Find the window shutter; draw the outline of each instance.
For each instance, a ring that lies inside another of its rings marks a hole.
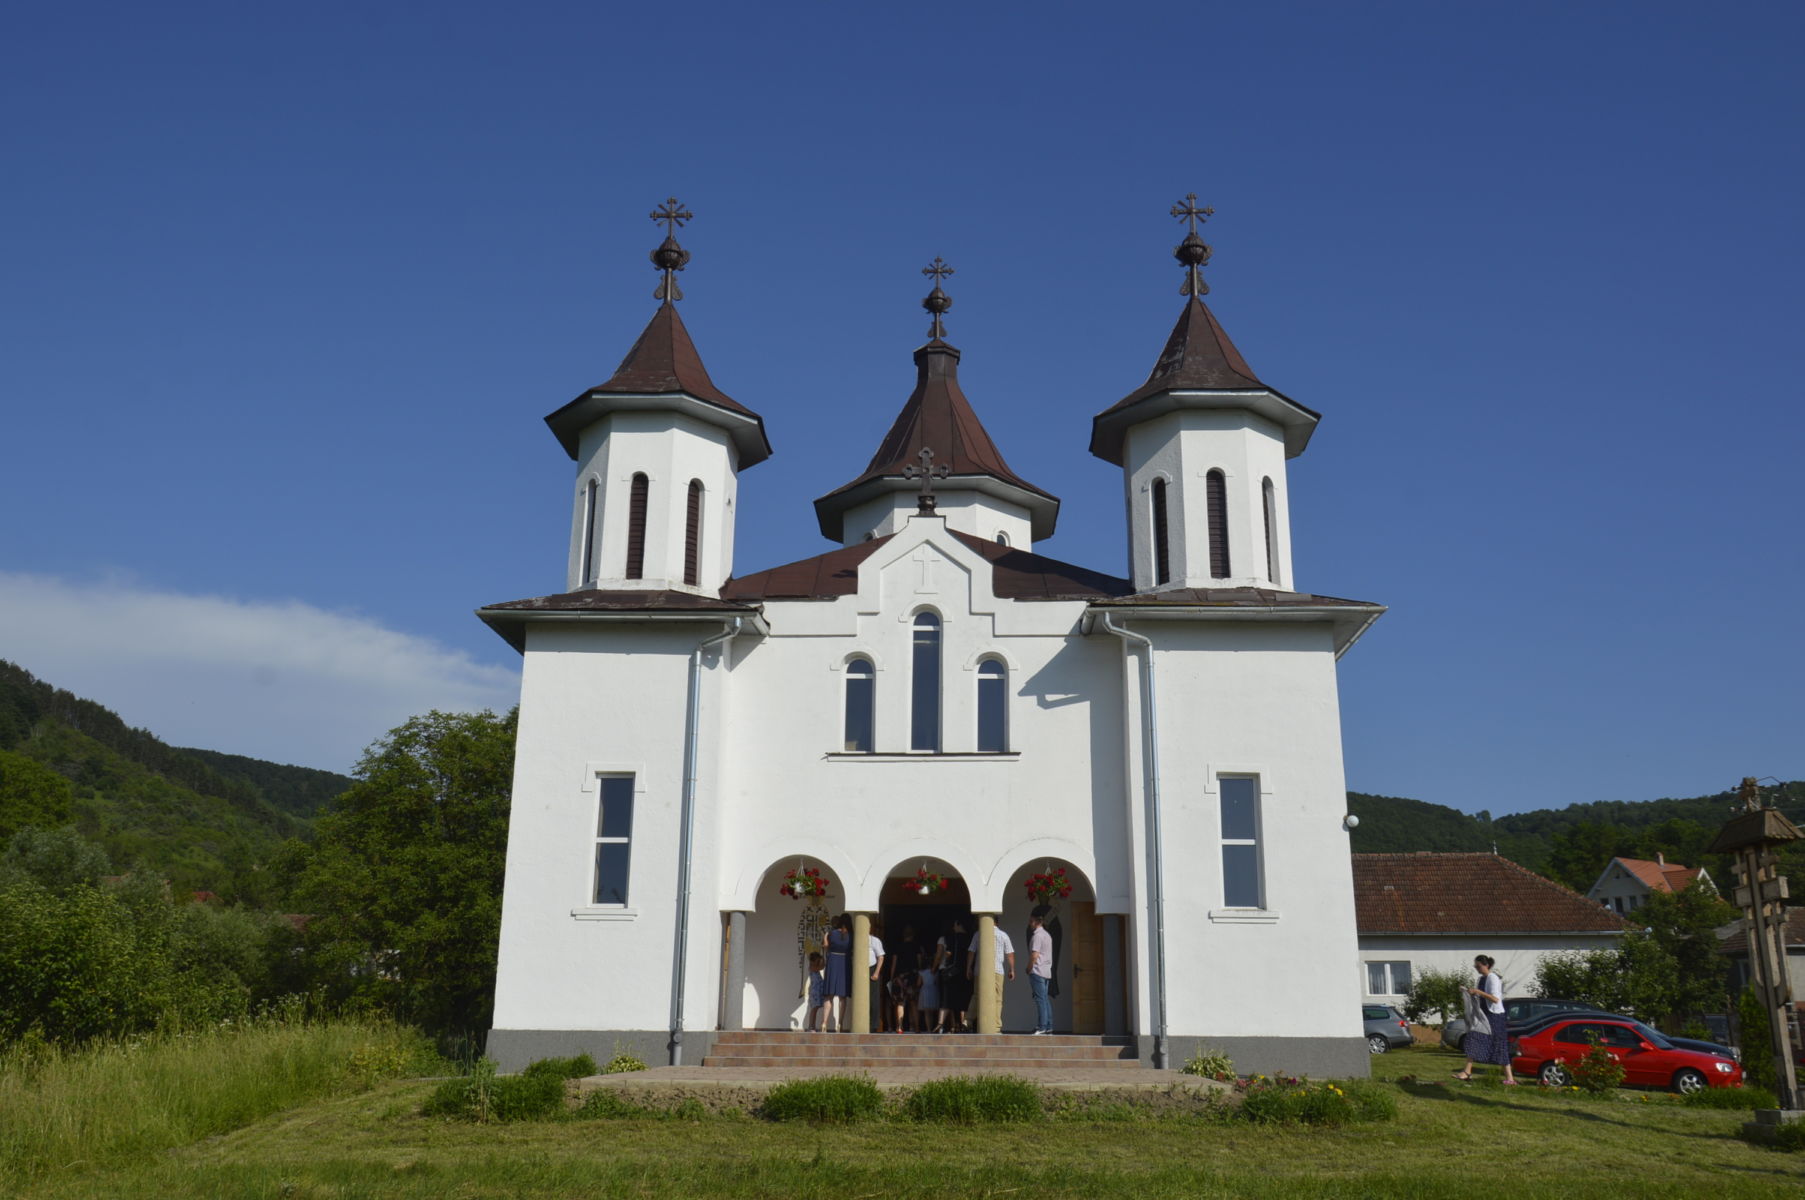
[[[1170,554],[1166,480],[1156,479],[1152,485],[1152,499],[1153,547],[1156,585],[1162,585],[1170,581]]]
[[[1215,578],[1226,578],[1231,574],[1226,509],[1226,495],[1225,476],[1220,469],[1212,469],[1206,475],[1206,495],[1208,515],[1208,538],[1211,574]]]
[[[629,579],[643,579],[646,524],[649,484],[648,476],[637,472],[632,478],[630,498],[626,574]]]
[[[702,511],[703,488],[700,480],[691,480],[688,491],[688,506],[685,537],[684,583],[691,586],[699,586],[699,546]]]

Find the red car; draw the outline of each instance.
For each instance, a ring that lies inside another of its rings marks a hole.
[[[1513,1041],[1513,1070],[1524,1076],[1535,1076],[1548,1086],[1564,1086],[1572,1080],[1566,1065],[1583,1058],[1595,1041],[1624,1067],[1624,1086],[1670,1088],[1683,1093],[1693,1093],[1708,1087],[1733,1087],[1742,1085],[1742,1067],[1734,1060],[1711,1054],[1677,1048],[1651,1030],[1640,1031],[1631,1023],[1586,1017],[1555,1022]]]

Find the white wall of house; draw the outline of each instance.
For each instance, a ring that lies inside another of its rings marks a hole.
[[[1358,981],[1362,997],[1371,1002],[1399,1004],[1406,993],[1397,989],[1399,974],[1394,964],[1406,964],[1412,979],[1425,970],[1474,974],[1473,959],[1482,954],[1491,956],[1510,996],[1532,995],[1537,968],[1545,957],[1564,952],[1616,948],[1621,933],[1597,932],[1589,933],[1516,935],[1360,935]],[[1371,976],[1376,973],[1383,977],[1385,990],[1373,990]],[[1378,972],[1373,971],[1373,964],[1382,964]]]
[[[1648,885],[1624,868],[1620,862],[1613,860],[1586,894],[1587,898],[1619,914],[1628,914],[1645,905],[1651,893]]]

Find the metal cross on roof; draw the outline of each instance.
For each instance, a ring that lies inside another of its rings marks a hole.
[[[933,290],[922,302],[923,308],[933,314],[933,323],[930,329],[930,337],[937,340],[944,339],[943,315],[952,305],[951,297],[940,286],[943,279],[954,274],[954,269],[944,263],[940,256],[936,256],[932,264],[922,269],[922,273],[935,279]]]
[[[1186,237],[1174,251],[1174,255],[1187,271],[1186,281],[1181,287],[1181,295],[1201,296],[1210,290],[1201,277],[1201,267],[1209,261],[1213,250],[1201,238],[1197,231],[1198,223],[1214,214],[1213,207],[1197,208],[1197,195],[1190,192],[1182,203],[1175,203],[1170,212],[1173,217],[1188,223],[1189,231]]]
[[[651,219],[666,225],[667,234],[663,242],[649,255],[653,264],[663,272],[663,277],[653,297],[667,302],[683,299],[682,293],[675,280],[675,272],[683,270],[690,259],[690,254],[677,243],[674,236],[675,230],[693,218],[693,214],[672,197],[651,213]]]
[[[922,490],[918,497],[918,513],[922,515],[934,515],[936,503],[932,492],[933,480],[937,478],[944,479],[951,475],[950,465],[942,464],[937,466],[932,463],[936,453],[925,445],[917,454],[920,465],[911,464],[904,467],[901,473],[905,478],[922,480]]]

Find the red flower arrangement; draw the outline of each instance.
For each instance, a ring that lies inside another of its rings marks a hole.
[[[806,897],[815,897],[826,898],[828,883],[817,868],[799,868],[786,872],[785,881],[780,890],[780,894],[795,899]]]
[[[1044,903],[1054,899],[1062,899],[1070,896],[1073,888],[1063,868],[1056,868],[1046,873],[1038,873],[1031,876],[1025,881],[1025,888],[1029,899],[1037,903]]]
[[[945,876],[929,871],[924,867],[919,870],[913,881],[904,884],[907,889],[922,895],[927,895],[947,889],[948,882]]]

